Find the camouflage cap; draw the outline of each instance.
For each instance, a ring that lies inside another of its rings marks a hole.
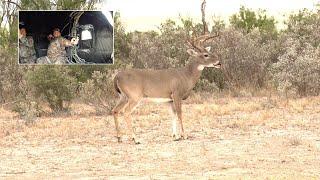
[[[57,31],[60,32],[60,29],[59,28],[55,28],[54,27],[53,32]]]

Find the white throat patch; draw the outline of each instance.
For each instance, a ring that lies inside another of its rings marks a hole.
[[[200,71],[201,71],[206,67],[204,65],[200,65],[196,68]]]

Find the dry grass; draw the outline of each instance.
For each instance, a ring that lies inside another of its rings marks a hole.
[[[302,145],[303,142],[302,141],[299,137],[293,137],[289,139],[289,144],[292,146],[297,146]]]
[[[183,105],[184,123],[189,139],[176,142],[171,140],[171,116],[167,105],[146,104],[138,108],[134,114],[134,127],[142,144],[137,146],[127,141],[128,136],[124,135],[124,143],[120,144],[116,143],[112,116],[97,115],[93,107],[82,104],[72,104],[70,113],[57,116],[48,115],[36,119],[34,126],[26,126],[22,120],[18,118],[16,114],[2,108],[0,118],[0,178],[32,178],[40,179],[54,177],[67,178],[94,177],[99,179],[107,177],[111,178],[134,179],[139,177],[143,179],[232,179],[240,177],[244,179],[320,179],[320,97],[315,97],[287,100],[275,97],[266,98],[262,97],[248,98],[213,98],[194,96]],[[121,128],[125,134],[125,124],[121,120]]]

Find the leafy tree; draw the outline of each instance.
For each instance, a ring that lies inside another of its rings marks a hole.
[[[129,34],[125,32],[125,28],[121,21],[120,13],[118,12],[116,12],[114,16],[114,35],[115,33],[114,42],[114,48],[115,57],[119,60],[126,60],[129,56],[131,48],[130,49],[129,45],[131,41],[131,38]]]
[[[237,28],[242,29],[247,33],[251,32],[253,29],[257,28],[262,32],[266,34],[270,34],[274,37],[277,33],[276,26],[275,27],[276,22],[274,18],[272,17],[268,17],[265,10],[260,10],[257,12],[251,10],[242,6],[239,11],[240,12],[231,16],[230,21],[231,25],[232,25]]]
[[[33,1],[27,0],[19,0],[17,4],[19,4],[21,8],[21,9],[36,10],[50,10],[48,9],[55,10],[65,10],[84,9],[93,9],[95,5],[96,4],[102,1],[103,0],[31,0]]]
[[[319,32],[320,22],[320,6],[317,11],[318,12],[313,12],[306,9],[300,10],[298,13],[290,15],[286,23],[288,27],[285,32],[287,34],[290,36],[295,37],[302,43],[307,42],[314,46],[315,47],[319,46],[320,42],[320,36]]]
[[[226,25],[224,21],[218,18],[214,18],[213,20],[212,33],[218,33],[222,31],[226,28]]]

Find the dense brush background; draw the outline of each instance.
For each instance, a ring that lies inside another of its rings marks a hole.
[[[69,102],[78,101],[94,104],[99,110],[107,112],[111,109],[114,103],[115,95],[113,90],[112,77],[119,69],[132,68],[161,68],[180,67],[189,62],[185,44],[187,39],[202,32],[202,24],[194,22],[191,18],[181,17],[178,23],[169,19],[160,25],[158,31],[138,32],[126,32],[125,26],[121,21],[121,13],[115,13],[115,64],[103,66],[18,66],[17,61],[17,38],[18,26],[17,9],[92,9],[99,0],[83,1],[61,0],[52,1],[44,0],[29,1],[25,0],[20,0],[10,4],[3,0],[1,4],[0,51],[0,103],[7,105],[23,117],[41,116],[44,106],[49,106],[52,112],[68,111]],[[279,30],[276,25],[276,20],[268,15],[264,10],[254,11],[245,7],[239,7],[239,12],[230,17],[230,25],[219,19],[213,18],[207,23],[212,27],[210,32],[219,34],[215,41],[206,45],[213,47],[213,51],[218,53],[223,65],[223,69],[205,69],[195,88],[195,92],[208,92],[215,96],[223,95],[252,97],[253,96],[267,96],[274,94],[288,98],[319,95],[320,91],[320,10],[313,12],[303,9],[290,15],[285,23],[286,28]]]

